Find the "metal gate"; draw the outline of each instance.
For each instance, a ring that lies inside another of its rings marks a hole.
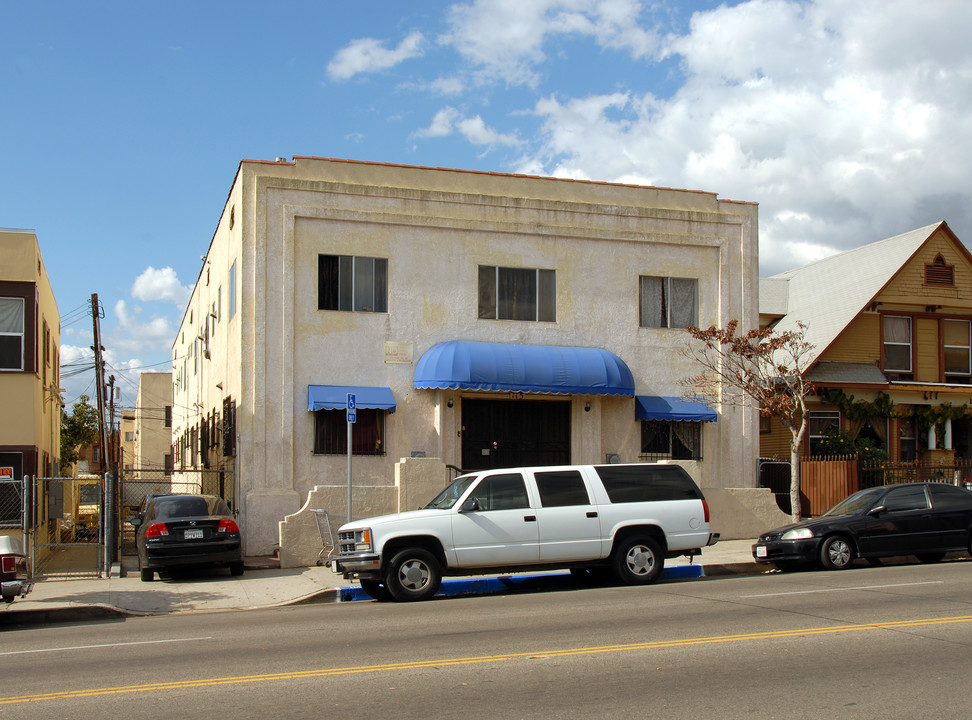
[[[122,472],[119,490],[120,520],[120,546],[122,555],[135,555],[135,528],[127,521],[139,514],[144,507],[145,500],[151,495],[172,493],[216,495],[223,498],[234,512],[238,513],[235,501],[235,486],[233,472],[228,468],[164,470],[157,468],[129,468]]]
[[[46,577],[73,577],[100,576],[106,566],[111,567],[105,552],[105,476],[88,475],[80,477],[35,477],[33,483],[33,497],[31,517],[31,554],[34,575]]]

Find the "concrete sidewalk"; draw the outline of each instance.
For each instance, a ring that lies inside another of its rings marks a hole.
[[[255,609],[314,602],[336,602],[371,599],[355,584],[345,580],[327,567],[282,569],[269,567],[259,559],[250,559],[244,576],[232,577],[224,570],[208,572],[186,572],[149,583],[142,582],[136,569],[128,570],[125,577],[48,579],[37,582],[28,596],[0,609],[0,627],[192,612]],[[730,540],[706,549],[690,563],[686,557],[667,560],[663,581],[733,574],[766,572],[767,568],[756,564],[751,555],[752,540]],[[446,577],[439,594],[480,594],[532,589],[538,586],[554,588],[560,585],[575,585],[566,571],[551,571],[498,576]]]

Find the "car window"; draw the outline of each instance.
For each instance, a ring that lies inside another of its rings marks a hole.
[[[701,499],[701,492],[684,469],[677,466],[655,466],[647,465],[614,465],[596,466],[595,469],[612,503],[638,502]]]
[[[875,499],[883,492],[883,488],[879,487],[857,492],[836,504],[822,515],[834,517],[844,515],[855,514],[871,507]]]
[[[485,511],[524,508],[529,507],[529,502],[523,477],[518,473],[510,473],[487,476],[473,489],[470,499],[475,499],[478,503],[480,510]]]
[[[935,509],[945,510],[952,509],[972,509],[972,493],[965,489],[946,484],[934,484],[929,487],[932,498],[932,504]]]
[[[547,507],[584,505],[590,505],[590,500],[586,486],[579,471],[575,470],[567,471],[551,471],[534,473],[542,506]]]
[[[152,515],[155,519],[164,520],[169,518],[190,517],[204,517],[209,515],[209,505],[204,497],[193,496],[169,496],[155,500],[152,504]]]
[[[425,509],[448,509],[453,507],[460,497],[464,494],[466,490],[476,479],[477,475],[459,476],[444,490],[425,506]]]
[[[903,511],[927,509],[928,503],[924,488],[921,486],[911,487],[895,488],[886,495],[883,503],[889,512],[899,512]]]

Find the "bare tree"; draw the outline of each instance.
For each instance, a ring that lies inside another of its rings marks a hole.
[[[800,452],[808,422],[805,398],[812,390],[812,384],[804,378],[809,363],[808,356],[813,346],[804,340],[807,325],[798,322],[798,330],[777,333],[770,328],[759,328],[737,335],[738,321],[732,320],[724,329],[713,326],[705,330],[689,326],[688,331],[697,342],[689,344],[688,354],[702,366],[704,372],[687,380],[693,387],[694,392],[713,402],[751,407],[755,403],[761,415],[778,418],[791,432],[790,449],[791,473],[790,493],[792,518],[797,521],[801,520],[800,479]]]

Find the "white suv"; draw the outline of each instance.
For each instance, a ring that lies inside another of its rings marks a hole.
[[[580,576],[613,576],[626,584],[650,584],[662,573],[665,558],[700,554],[702,547],[717,543],[718,535],[709,532],[709,509],[702,492],[684,469],[675,465],[639,464],[610,464],[499,469],[461,475],[423,509],[355,521],[339,528],[339,551],[332,559],[332,569],[346,578],[357,578],[366,592],[377,599],[422,600],[433,597],[444,575],[464,575],[567,567]]]

